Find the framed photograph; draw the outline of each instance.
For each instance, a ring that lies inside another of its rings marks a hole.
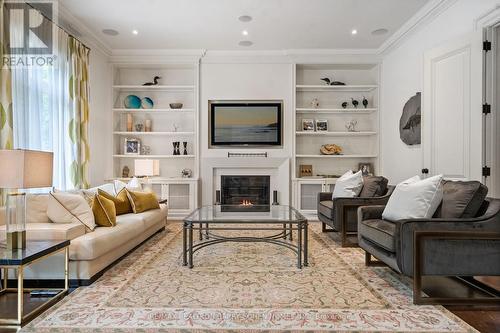
[[[328,120],[316,120],[316,131],[328,131]]]
[[[311,119],[303,119],[302,122],[302,131],[314,131],[315,127],[314,125],[314,121]]]
[[[373,164],[371,163],[359,163],[358,166],[358,171],[361,170],[363,176],[372,176],[374,173]]]
[[[127,155],[140,155],[141,148],[141,144],[139,139],[131,138],[125,138],[124,147],[124,154]]]

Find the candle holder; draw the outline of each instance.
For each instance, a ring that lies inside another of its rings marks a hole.
[[[184,149],[183,153],[184,155],[188,155],[187,148],[187,142],[183,142],[183,149]]]

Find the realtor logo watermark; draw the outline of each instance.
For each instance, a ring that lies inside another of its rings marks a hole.
[[[2,44],[6,46],[3,53],[2,65],[10,68],[17,67],[54,66],[56,58],[55,52],[57,45],[56,31],[57,27],[53,22],[57,17],[57,1],[44,0],[29,2],[17,0],[5,0],[5,6],[3,12],[1,31]]]

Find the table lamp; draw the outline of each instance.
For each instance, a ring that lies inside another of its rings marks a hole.
[[[158,176],[160,175],[159,160],[145,159],[136,159],[134,162],[134,175],[139,178],[144,178],[146,179],[146,183],[149,187],[149,177]]]
[[[18,191],[20,189],[52,187],[53,165],[53,152],[48,152],[25,150],[17,150],[0,150],[0,188],[9,190],[6,199],[6,237],[8,249],[24,249],[26,246],[26,193]]]

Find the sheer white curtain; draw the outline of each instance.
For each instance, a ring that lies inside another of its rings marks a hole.
[[[14,148],[50,151],[54,152],[54,186],[59,189],[70,189],[74,186],[71,180],[70,169],[74,154],[71,141],[68,134],[68,129],[71,116],[70,111],[69,81],[70,75],[70,63],[68,59],[68,34],[60,29],[54,29],[55,36],[54,51],[56,58],[54,66],[42,66],[16,67],[12,69],[13,121],[13,134]],[[16,38],[14,32],[10,38]]]

